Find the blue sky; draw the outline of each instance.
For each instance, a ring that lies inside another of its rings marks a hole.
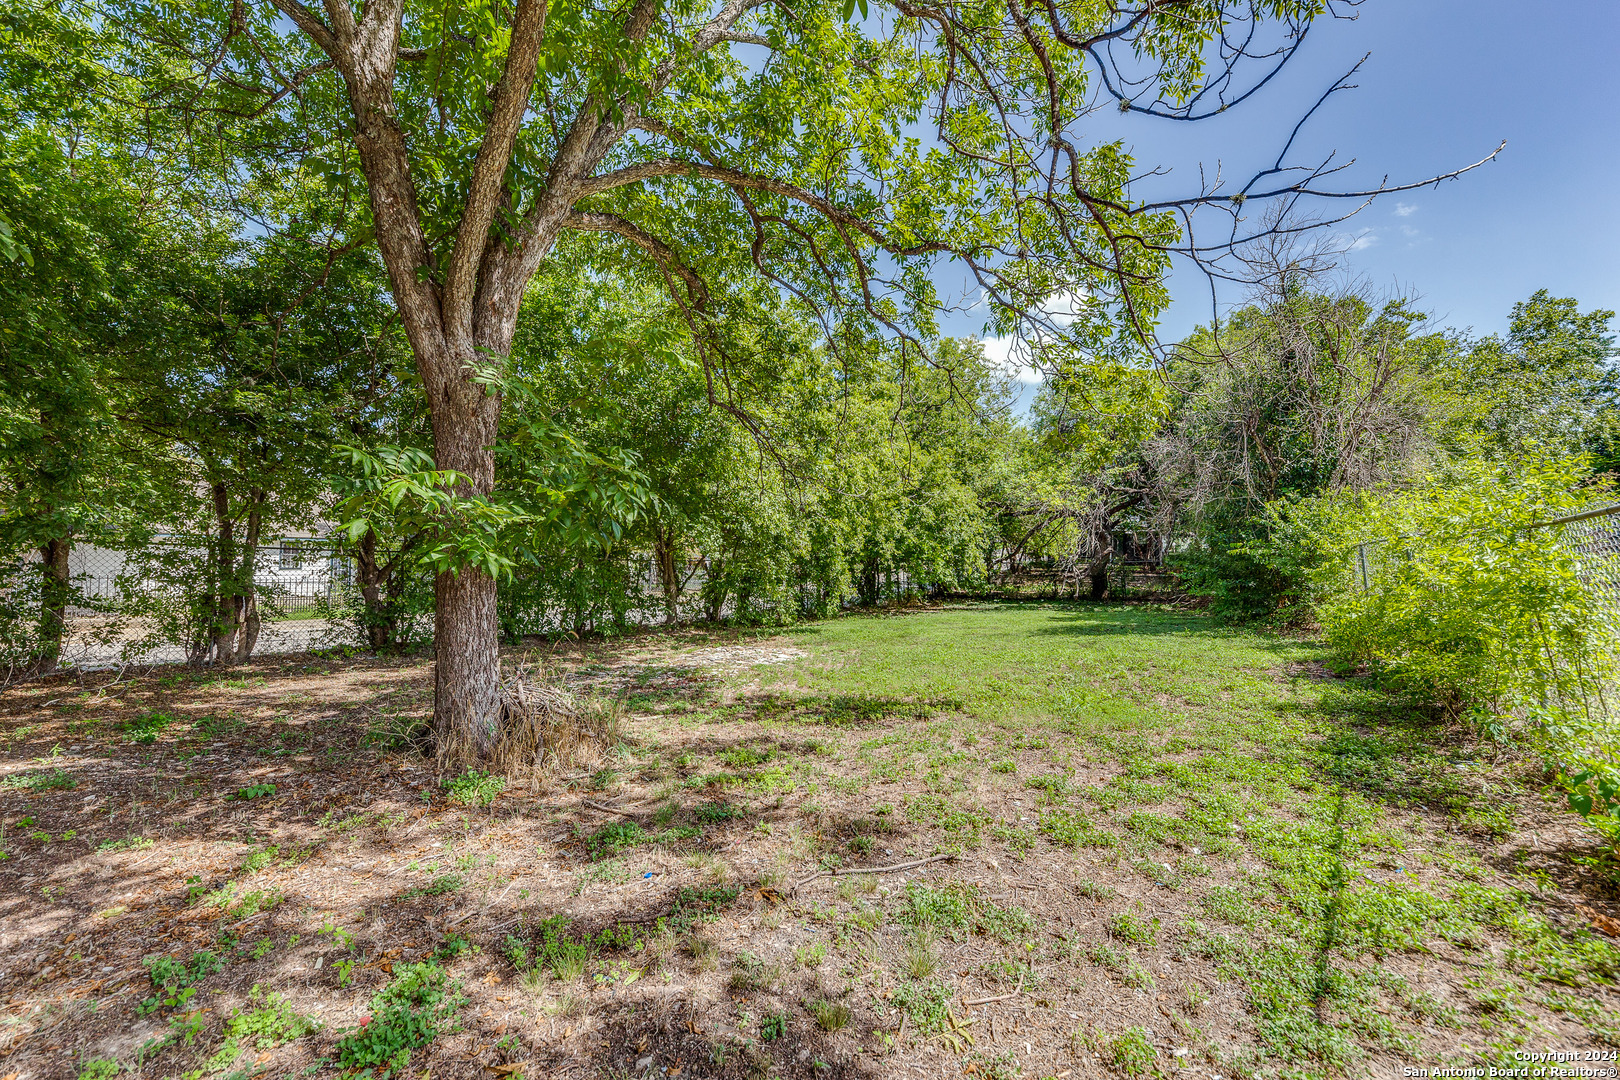
[[[1354,21],[1319,21],[1287,71],[1257,96],[1224,116],[1190,126],[1137,115],[1098,117],[1101,137],[1121,136],[1142,163],[1170,165],[1184,188],[1196,185],[1198,164],[1222,163],[1230,175],[1271,159],[1302,110],[1364,53],[1372,53],[1355,80],[1360,88],[1335,96],[1305,129],[1292,159],[1305,160],[1332,150],[1358,161],[1348,181],[1371,186],[1386,172],[1393,182],[1424,178],[1478,159],[1506,138],[1508,147],[1496,161],[1440,187],[1381,198],[1342,227],[1359,242],[1345,260],[1347,268],[1377,286],[1416,294],[1438,323],[1488,333],[1504,330],[1511,305],[1541,287],[1579,300],[1583,308],[1620,309],[1620,212],[1615,201],[1620,171],[1620,4],[1612,0],[1566,0],[1558,4],[1502,0],[1364,0]],[[1175,299],[1160,332],[1171,340],[1209,317],[1208,287],[1185,271],[1172,280]]]
[[[1318,23],[1282,84],[1204,128],[1194,140],[1146,117],[1130,117],[1122,133],[1145,159],[1252,161],[1276,143],[1301,106],[1364,53],[1372,53],[1356,79],[1360,87],[1332,100],[1303,133],[1300,158],[1333,149],[1358,158],[1356,174],[1365,180],[1422,178],[1481,157],[1505,138],[1509,146],[1495,162],[1440,187],[1380,199],[1346,226],[1362,236],[1347,264],[1379,285],[1415,290],[1442,323],[1488,332],[1504,329],[1511,304],[1541,287],[1579,299],[1584,307],[1620,308],[1620,220],[1615,197],[1620,171],[1620,5],[1611,0],[1578,0],[1533,4],[1503,0],[1365,0],[1355,20]],[[1172,332],[1203,316],[1180,302],[1164,327]]]

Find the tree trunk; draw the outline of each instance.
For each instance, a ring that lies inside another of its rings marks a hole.
[[[438,574],[435,583],[435,696],[434,729],[439,762],[459,766],[488,762],[495,751],[499,730],[500,637],[496,580],[481,569],[470,567]],[[469,378],[473,356],[461,358],[455,377],[444,379],[441,365],[436,379],[428,381],[437,468],[464,473],[472,488],[462,494],[490,494],[494,487],[494,447],[500,406],[500,398]]]
[[[249,512],[246,533],[239,557],[239,567],[234,580],[236,585],[235,609],[238,615],[238,632],[234,662],[243,663],[251,657],[262,625],[255,586],[257,556],[261,538],[264,504],[267,494],[264,490],[250,490],[251,508]]]
[[[373,530],[368,530],[359,543],[356,557],[358,582],[363,604],[363,626],[368,647],[375,651],[383,651],[393,644],[397,619],[391,610],[386,610],[382,591],[389,578],[393,563],[386,569],[378,565],[376,551],[377,536]]]
[[[233,582],[235,577],[236,547],[234,540],[234,523],[229,511],[229,490],[225,482],[216,482],[212,487],[213,508],[219,531],[212,572],[213,584],[210,600],[211,633],[212,641],[211,655],[216,664],[227,667],[234,662],[238,612],[236,608]]]
[[[54,670],[59,662],[66,625],[66,611],[71,579],[69,560],[72,539],[66,537],[48,539],[39,549],[42,561],[41,603],[38,649],[28,666],[34,674],[46,674]]]
[[[724,569],[724,558],[709,560],[706,570],[706,579],[703,587],[706,619],[711,622],[717,622],[722,618],[725,602],[730,589],[721,582]]]
[[[674,625],[679,619],[678,602],[682,583],[677,571],[674,544],[673,530],[666,527],[655,526],[653,531],[654,539],[654,556],[664,596],[666,625]]]
[[[1106,599],[1109,587],[1108,580],[1107,560],[1103,559],[1102,565],[1091,570],[1089,575],[1090,583],[1090,598],[1095,601],[1100,601]]]

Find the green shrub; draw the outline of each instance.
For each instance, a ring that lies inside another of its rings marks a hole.
[[[1615,736],[1602,710],[1586,707],[1605,698],[1619,641],[1607,602],[1563,534],[1570,526],[1528,527],[1570,514],[1609,496],[1594,484],[1584,458],[1528,458],[1501,465],[1468,460],[1445,467],[1419,488],[1311,500],[1272,508],[1273,534],[1265,550],[1310,563],[1310,598],[1327,640],[1341,656],[1343,668],[1367,666],[1385,686],[1405,692],[1453,717],[1466,717],[1491,737],[1523,742],[1541,753],[1571,796],[1571,805],[1613,839],[1620,839],[1620,772],[1609,760]]]
[[[1472,706],[1502,716],[1532,704],[1581,696],[1586,680],[1606,673],[1605,655],[1616,639],[1556,528],[1528,529],[1529,525],[1576,511],[1595,498],[1581,487],[1589,478],[1579,459],[1527,459],[1505,466],[1462,461],[1415,490],[1318,499],[1274,508],[1275,533],[1268,550],[1291,549],[1311,564],[1311,599],[1328,640],[1349,662],[1373,664],[1386,682],[1436,702],[1456,714]]]

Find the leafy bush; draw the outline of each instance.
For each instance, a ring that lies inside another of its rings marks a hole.
[[[1365,665],[1386,685],[1412,694],[1452,717],[1466,717],[1496,739],[1519,741],[1543,755],[1572,797],[1572,806],[1614,839],[1620,839],[1620,773],[1609,761],[1616,734],[1603,709],[1587,707],[1604,699],[1620,640],[1607,602],[1584,575],[1563,526],[1529,527],[1579,511],[1606,495],[1581,458],[1524,458],[1504,466],[1469,460],[1448,467],[1414,490],[1311,500],[1273,509],[1272,547],[1310,565],[1310,596],[1326,637],[1348,666]]]
[[[1289,549],[1311,565],[1311,596],[1328,641],[1351,662],[1373,664],[1386,682],[1417,693],[1455,713],[1478,706],[1503,718],[1516,709],[1582,694],[1584,680],[1601,673],[1615,636],[1587,585],[1583,584],[1559,528],[1529,529],[1530,525],[1579,510],[1597,494],[1581,487],[1588,477],[1578,458],[1520,461],[1509,467],[1472,462],[1457,464],[1417,490],[1308,501],[1274,511],[1278,527],[1270,545]]]

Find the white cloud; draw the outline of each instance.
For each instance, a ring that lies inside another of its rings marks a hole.
[[[1070,326],[1079,317],[1088,301],[1088,297],[1068,291],[1062,291],[1048,298],[1042,306],[1043,313],[1056,325],[1064,327]]]
[[[1397,202],[1394,213],[1400,217],[1408,217],[1417,211],[1418,207],[1416,204],[1410,204],[1403,202]]]
[[[987,337],[982,340],[986,358],[995,366],[1011,375],[1018,384],[1028,386],[1039,385],[1045,376],[1031,364],[1027,344],[1010,337]]]
[[[1379,242],[1379,236],[1372,230],[1364,230],[1356,236],[1350,247],[1351,251],[1362,250],[1373,246]]]

